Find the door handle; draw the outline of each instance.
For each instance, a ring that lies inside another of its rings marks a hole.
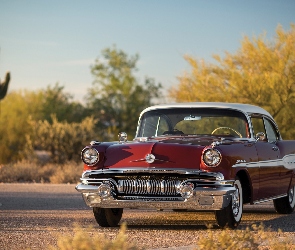
[[[273,151],[278,151],[278,147],[274,146],[272,148]]]

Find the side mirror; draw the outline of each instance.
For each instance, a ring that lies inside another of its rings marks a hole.
[[[127,141],[127,133],[123,132],[120,132],[118,135],[119,142],[122,143]]]
[[[265,141],[266,137],[265,133],[261,132],[258,132],[255,137],[256,139],[256,141]]]

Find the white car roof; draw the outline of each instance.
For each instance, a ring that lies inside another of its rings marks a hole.
[[[147,108],[142,111],[141,115],[146,112],[152,110],[159,109],[180,108],[213,108],[230,109],[240,111],[248,114],[251,113],[256,113],[265,115],[270,117],[273,119],[269,112],[268,112],[262,108],[254,105],[237,103],[214,102],[213,102],[192,102],[188,103],[173,103],[158,105],[152,106]]]

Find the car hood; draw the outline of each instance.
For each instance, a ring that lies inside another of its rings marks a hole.
[[[191,138],[166,138],[161,140],[148,140],[144,142],[137,141],[133,142],[118,144],[114,144],[106,148],[104,168],[134,168],[171,169],[200,169],[201,155],[204,148],[212,143],[213,139]]]

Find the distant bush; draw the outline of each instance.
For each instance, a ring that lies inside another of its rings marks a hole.
[[[39,165],[36,163],[26,161],[22,161],[14,164],[7,164],[0,167],[0,182],[10,183],[11,182],[25,182],[48,183],[55,183],[53,184],[62,183],[75,183],[79,182],[80,177],[83,170],[83,163],[67,162],[60,165],[56,164],[52,164]]]
[[[106,238],[103,234],[95,235],[91,237],[88,232],[84,231],[82,228],[78,227],[75,228],[75,233],[73,237],[69,236],[60,236],[57,243],[57,248],[51,247],[52,250],[120,250],[135,250],[142,249],[127,241],[126,230],[126,224],[123,223],[117,236],[114,240],[110,240]]]
[[[49,153],[50,157],[50,162],[62,164],[68,161],[73,161],[80,162],[80,152],[90,141],[95,139],[95,132],[94,130],[96,121],[94,118],[90,117],[85,118],[82,122],[78,123],[69,123],[65,121],[61,122],[53,115],[52,118],[52,123],[50,123],[46,120],[40,121],[29,120],[33,132],[27,135],[26,140],[26,145],[27,151],[25,154],[27,159],[34,160],[34,152],[39,151],[45,151]]]
[[[249,227],[244,230],[234,230],[226,229],[217,234],[216,231],[209,229],[208,232],[208,236],[199,239],[196,250],[208,250],[206,249],[215,250],[237,250],[235,249],[252,250],[260,249],[267,250],[289,250],[294,249],[295,246],[292,243],[291,238],[284,238],[280,240],[277,238],[273,238],[269,237],[268,230],[263,227],[263,225],[257,226],[253,225],[251,230]]]

